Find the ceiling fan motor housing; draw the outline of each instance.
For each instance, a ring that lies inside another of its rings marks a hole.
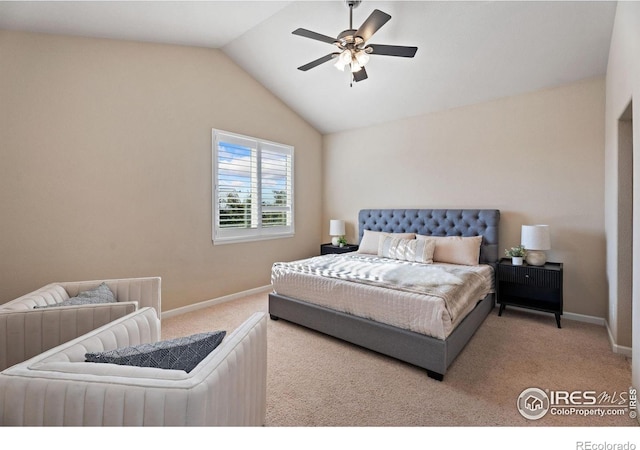
[[[354,47],[358,47],[364,44],[364,39],[354,34],[358,31],[354,29],[349,29],[340,33],[337,38],[337,42],[338,46],[342,48],[346,48],[350,46],[350,45]]]

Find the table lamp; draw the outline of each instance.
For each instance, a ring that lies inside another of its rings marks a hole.
[[[551,249],[550,240],[549,225],[523,225],[521,232],[521,243],[525,248],[527,253],[525,259],[528,264],[535,266],[543,266],[546,262],[546,255],[545,251]]]
[[[330,228],[329,233],[332,237],[332,245],[337,246],[339,245],[339,238],[345,235],[345,222],[342,220],[330,220]]]

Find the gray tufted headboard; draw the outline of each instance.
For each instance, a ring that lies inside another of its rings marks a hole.
[[[392,232],[412,232],[423,235],[444,236],[483,236],[480,254],[480,263],[495,264],[499,258],[498,246],[500,211],[491,209],[364,209],[359,212],[358,220],[359,226],[359,243],[362,238],[365,230]]]

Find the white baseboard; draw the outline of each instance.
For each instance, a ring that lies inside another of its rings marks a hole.
[[[573,320],[575,321],[594,324],[602,326],[606,326],[606,322],[604,318],[593,316],[584,315],[575,313],[563,313],[563,317],[569,320]]]
[[[575,321],[594,324],[602,326],[605,326],[606,323],[604,318],[593,316],[584,315],[580,314],[567,312],[563,312],[562,319],[572,320]],[[534,314],[544,315],[553,317],[553,313],[546,312],[522,307],[518,307],[517,305],[508,305],[508,308],[514,308],[523,311]],[[500,304],[496,304],[496,308],[498,308]]]
[[[608,322],[605,321],[605,325],[607,330],[609,341],[613,352],[631,358],[632,356],[632,348],[630,347],[623,346],[616,344],[614,339],[610,328]]]
[[[162,319],[167,318],[208,307],[227,302],[251,295],[267,292],[273,289],[271,285],[261,287],[248,290],[209,300],[204,301],[194,304],[162,312]]]

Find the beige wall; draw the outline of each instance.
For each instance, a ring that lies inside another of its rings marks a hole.
[[[605,276],[604,195],[604,129],[605,79],[594,79],[562,87],[422,116],[369,128],[327,135],[324,140],[324,202],[323,237],[327,241],[329,219],[344,219],[348,221],[348,240],[355,243],[357,232],[357,215],[360,208],[496,208],[501,210],[500,250],[519,244],[521,224],[548,223],[551,228],[552,249],[548,255],[549,260],[563,262],[565,266],[565,312],[604,318],[607,312],[607,285]]]
[[[276,260],[286,260],[318,253],[321,233],[321,135],[219,51],[210,49],[0,31],[0,304],[50,282],[114,277],[161,276],[163,280],[163,311],[269,284],[271,264]],[[291,239],[213,246],[211,239],[211,128],[219,128],[295,146],[296,210],[296,236]]]
[[[632,385],[640,387],[640,189],[640,185],[637,181],[640,170],[639,144],[640,140],[640,56],[640,2],[618,2],[608,62],[606,85],[606,130],[605,153],[606,168],[605,189],[605,205],[607,248],[607,274],[609,282],[609,324],[614,344],[632,347]],[[633,149],[619,136],[624,136],[625,130],[631,134]],[[633,99],[632,111],[627,108]],[[631,171],[625,166],[631,162]],[[630,123],[629,116],[636,119]],[[632,246],[632,255],[628,250]]]

